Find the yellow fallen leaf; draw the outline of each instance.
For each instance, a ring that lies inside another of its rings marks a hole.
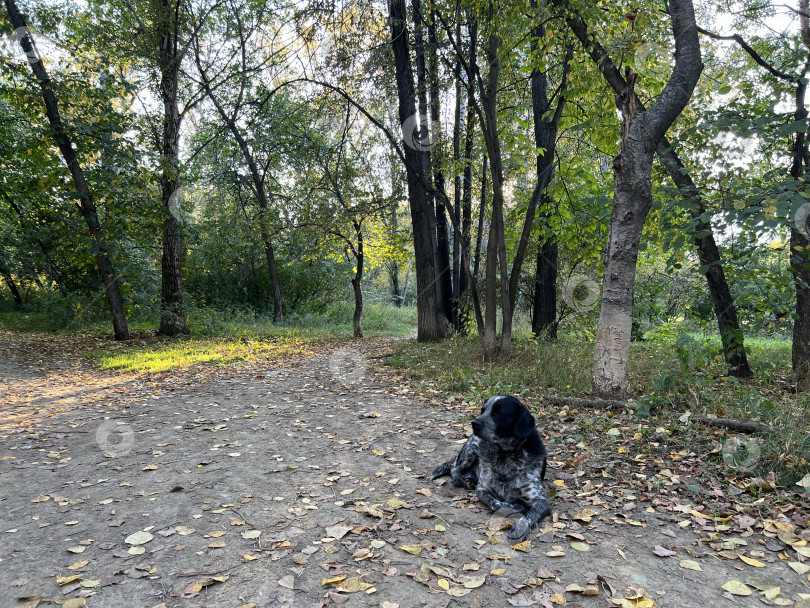
[[[739,555],[740,559],[744,562],[750,565],[758,568],[765,567],[766,564],[758,560],[748,557],[744,555]]]
[[[462,597],[470,593],[473,590],[461,587],[452,587],[446,591],[447,594],[456,597]]]
[[[344,575],[331,578],[324,578],[322,582],[322,586],[334,585],[343,581],[347,578]]]
[[[555,593],[548,599],[551,603],[559,605],[564,605],[566,602],[565,594],[561,593]]]
[[[75,570],[83,567],[89,563],[90,562],[86,560],[84,561],[78,561],[74,563],[67,567],[67,569],[71,570]]]
[[[512,549],[523,552],[529,552],[531,549],[531,540],[525,540],[525,541],[512,545]]]
[[[698,562],[691,560],[680,560],[679,565],[683,568],[698,571],[702,571],[702,568]]]
[[[63,586],[82,579],[84,575],[79,574],[66,577],[57,577],[56,581],[58,586]]]
[[[442,589],[446,591],[450,589],[450,584],[447,580],[442,578],[438,580],[438,586]]]
[[[217,538],[221,537],[227,534],[223,531],[215,531],[205,535],[206,537]]]
[[[415,545],[403,545],[399,547],[399,548],[408,553],[415,555],[419,555],[422,551],[422,547]]]
[[[745,596],[752,595],[752,590],[748,586],[741,582],[735,580],[731,580],[724,584],[722,588],[727,591],[734,595]]]
[[[346,580],[337,585],[336,590],[347,593],[352,593],[360,591],[365,591],[374,588],[372,584],[361,581],[360,578],[354,577]]]
[[[799,574],[802,575],[810,571],[810,565],[805,564],[800,562],[796,562],[790,561],[792,562],[788,562],[788,566],[790,567]]]

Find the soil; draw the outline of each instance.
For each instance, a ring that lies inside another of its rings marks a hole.
[[[451,457],[463,442],[478,404],[416,394],[389,374],[364,368],[389,346],[376,341],[326,347],[294,359],[153,375],[100,372],[80,358],[61,357],[58,345],[43,337],[21,349],[0,349],[0,607],[41,606],[124,608],[182,607],[369,606],[608,606],[612,605],[704,608],[708,606],[809,605],[799,594],[809,592],[807,577],[787,565],[804,561],[805,531],[785,518],[773,523],[767,511],[721,522],[699,512],[699,501],[670,493],[666,500],[607,491],[604,469],[565,469],[564,443],[548,443],[552,468],[546,482],[555,512],[531,536],[530,546],[510,547],[500,521],[469,491],[427,477],[434,466]],[[750,596],[731,595],[721,587],[730,581],[749,582]],[[755,588],[780,588],[771,601]],[[556,421],[541,418],[541,430]]]

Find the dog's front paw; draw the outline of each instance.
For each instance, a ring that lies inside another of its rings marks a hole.
[[[531,526],[529,522],[525,517],[521,517],[518,521],[515,522],[507,534],[507,538],[514,543],[522,542],[526,539],[531,530]]]

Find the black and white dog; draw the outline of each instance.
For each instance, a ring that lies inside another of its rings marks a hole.
[[[472,423],[473,434],[465,443],[455,458],[439,466],[432,472],[431,480],[450,474],[454,486],[475,489],[479,499],[495,511],[505,509],[523,514],[506,535],[512,541],[519,542],[525,540],[531,530],[545,517],[551,514],[551,508],[542,485],[546,469],[546,451],[535,425],[535,420],[523,403],[513,396],[496,396],[487,400],[482,407],[481,413]]]

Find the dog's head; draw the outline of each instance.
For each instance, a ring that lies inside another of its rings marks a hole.
[[[505,450],[516,449],[528,438],[535,428],[535,420],[526,407],[516,397],[503,395],[490,398],[482,406],[481,414],[472,422],[473,434],[482,439],[498,445]]]

